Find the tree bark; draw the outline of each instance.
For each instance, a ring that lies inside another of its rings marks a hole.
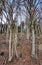
[[[29,42],[29,29],[27,25],[27,39]]]
[[[13,33],[13,37],[12,42],[13,40],[12,47],[12,58],[14,53],[14,51],[13,53],[14,49],[14,38],[15,40],[14,31]]]
[[[32,55],[34,58],[35,54],[35,36],[34,29],[32,29]]]
[[[8,42],[8,38],[9,32],[9,28],[7,28],[6,40],[6,44]]]
[[[16,48],[17,40],[17,34],[15,34],[15,43],[14,41],[15,46],[15,50],[17,58],[18,58],[18,53]]]
[[[22,36],[22,23],[21,25],[21,38]]]
[[[10,28],[10,32],[9,43],[9,61],[11,61],[12,57],[12,53],[11,44],[11,39],[12,41],[11,37],[12,39],[11,35],[12,37],[12,32]]]
[[[12,58],[14,53],[13,51],[15,50],[13,50],[14,48],[14,43],[12,43]]]

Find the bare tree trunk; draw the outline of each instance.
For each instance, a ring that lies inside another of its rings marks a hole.
[[[22,23],[21,25],[21,38],[22,36]]]
[[[11,37],[12,39],[11,35],[12,37],[12,32],[10,28],[10,32],[9,43],[9,61],[11,61],[12,57],[12,53],[11,44],[11,39],[12,41]]]
[[[9,32],[9,28],[7,28],[6,40],[6,44],[8,42],[8,38]]]
[[[13,50],[14,48],[14,43],[12,43],[12,58],[14,53],[13,51],[15,50]]]
[[[32,29],[32,57],[35,57],[35,36],[34,29]]]
[[[18,42],[18,26],[16,26],[16,30],[17,38],[17,44]]]
[[[27,39],[29,42],[29,29],[27,25]]]
[[[14,49],[14,36],[15,38],[14,33],[13,31],[13,38],[12,42],[13,40],[12,47],[12,58],[14,53],[14,51],[13,53]]]
[[[14,41],[15,46],[15,50],[17,58],[18,58],[18,53],[16,48],[17,40],[17,34],[15,34],[15,43]]]

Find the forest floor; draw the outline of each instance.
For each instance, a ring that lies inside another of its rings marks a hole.
[[[37,46],[37,49],[36,50],[37,59],[35,59],[31,57],[31,48],[32,48],[32,43],[31,42],[32,40],[30,39],[30,42],[27,41],[26,37],[24,37],[20,39],[20,42],[22,46],[17,47],[17,51],[18,51],[19,58],[18,59],[14,56],[11,62],[8,62],[9,48],[8,48],[8,44],[5,43],[3,40],[3,39],[6,39],[6,36],[5,35],[0,35],[0,54],[1,52],[4,52],[2,56],[0,55],[0,65],[42,65],[42,49],[39,50]],[[36,40],[37,43],[36,45],[38,45],[39,41],[41,41],[39,39]],[[14,50],[14,55],[15,55],[15,50]],[[41,43],[40,46],[42,45]],[[42,42],[41,42],[42,43]]]

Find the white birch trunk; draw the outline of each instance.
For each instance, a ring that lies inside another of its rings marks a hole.
[[[10,62],[12,58],[12,54],[11,43],[11,37],[12,33],[10,28],[10,33],[9,44],[9,60]]]
[[[35,36],[34,29],[32,29],[32,55],[35,56]]]

